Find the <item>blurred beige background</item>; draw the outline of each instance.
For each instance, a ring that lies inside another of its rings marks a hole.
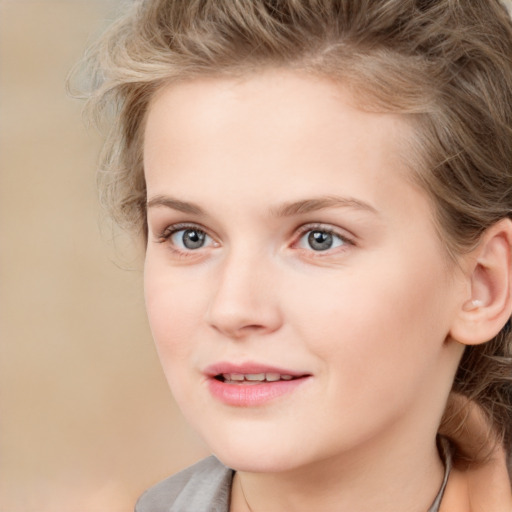
[[[119,9],[118,0],[0,0],[0,512],[131,512],[138,495],[151,484],[201,457],[205,453],[180,416],[162,375],[145,318],[139,261],[123,237],[114,236],[101,220],[95,189],[95,167],[101,138],[91,129],[86,129],[81,118],[82,103],[65,95],[65,77],[87,46]]]

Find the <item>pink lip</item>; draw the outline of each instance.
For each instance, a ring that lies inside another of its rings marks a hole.
[[[251,407],[263,405],[282,396],[293,392],[308,380],[311,375],[291,370],[255,363],[234,364],[225,362],[221,362],[207,367],[204,372],[207,377],[208,389],[215,398],[227,405],[239,407]],[[216,376],[228,373],[248,374],[267,373],[278,373],[282,375],[291,375],[294,379],[286,381],[282,380],[270,382],[260,382],[254,383],[245,381],[237,384],[224,382],[215,378]]]

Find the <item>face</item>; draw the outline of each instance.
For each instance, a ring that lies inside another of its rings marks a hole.
[[[414,186],[399,156],[410,127],[399,116],[358,111],[340,86],[323,79],[276,70],[239,80],[208,78],[167,86],[152,101],[145,134],[144,157],[148,196],[148,241],[145,268],[145,293],[150,324],[168,382],[187,419],[221,460],[239,470],[278,471],[303,467],[328,458],[344,460],[363,450],[389,448],[397,439],[403,444],[411,431],[433,438],[456,367],[456,356],[447,341],[461,286],[434,229],[431,204],[425,194]]]

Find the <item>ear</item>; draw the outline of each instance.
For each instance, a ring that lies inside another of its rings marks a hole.
[[[472,252],[462,257],[462,262],[468,285],[450,332],[452,338],[465,345],[475,345],[489,341],[497,335],[511,317],[512,307],[512,221],[507,218],[499,221],[484,232],[478,245]]]

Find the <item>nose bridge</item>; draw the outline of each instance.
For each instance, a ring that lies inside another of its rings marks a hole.
[[[217,277],[215,292],[212,297],[208,315],[208,322],[216,329],[231,337],[240,337],[251,332],[272,332],[278,328],[281,320],[274,287],[276,270],[270,258],[265,256],[259,251],[251,251],[249,247],[238,247],[231,250],[222,262]]]

